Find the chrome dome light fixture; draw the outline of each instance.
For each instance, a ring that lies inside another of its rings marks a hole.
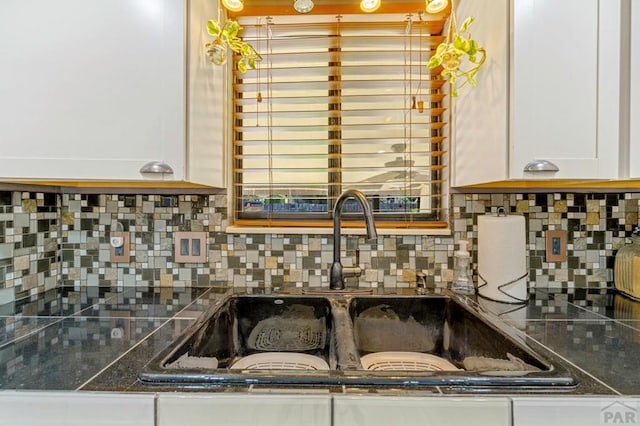
[[[293,6],[295,10],[299,13],[308,13],[313,9],[314,5],[313,1],[311,0],[294,0]]]
[[[381,0],[361,0],[360,5],[361,10],[366,13],[370,13],[374,12],[379,8],[381,4]]]
[[[426,0],[426,12],[431,13],[438,13],[443,11],[448,5],[448,0]]]
[[[222,3],[225,8],[230,11],[234,12],[238,12],[242,10],[243,10],[244,6],[243,0],[222,0]]]

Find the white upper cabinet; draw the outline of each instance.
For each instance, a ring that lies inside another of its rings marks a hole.
[[[513,24],[511,89],[510,178],[529,178],[536,175],[523,172],[524,167],[533,160],[548,160],[560,169],[551,176],[558,178],[618,178],[620,85],[620,0],[515,0],[513,4]]]
[[[620,78],[621,0],[463,0],[458,9],[458,20],[470,15],[477,17],[470,30],[475,38],[487,47],[488,59],[484,69],[479,72],[479,87],[461,92],[460,99],[455,101],[454,172],[453,186],[459,186],[508,179],[537,178],[606,179],[619,178],[620,132]],[[530,162],[545,160],[557,166],[558,171],[524,172]],[[467,162],[479,170],[460,169]]]
[[[630,177],[636,178],[640,178],[640,4],[636,1],[630,1],[630,22],[628,22],[630,29],[630,44],[629,48],[630,56],[630,88],[629,92],[630,108],[630,131],[629,135],[630,141],[630,152],[628,157],[630,170]]]
[[[207,63],[202,47],[207,38],[206,20],[217,15],[215,2],[200,0],[64,0],[53,2],[45,0],[3,0],[0,6],[0,51],[3,65],[0,69],[0,178],[27,179],[185,180],[215,186],[223,186],[223,142],[224,70]],[[154,175],[140,174],[141,166],[152,161],[161,161],[173,168],[174,174]]]
[[[464,87],[459,90],[459,96],[452,99],[453,106],[452,129],[452,186],[459,186],[508,179],[509,79],[509,0],[464,0],[459,2],[457,17],[460,22],[468,16],[474,16],[475,20],[469,29],[473,37],[487,52],[487,60],[478,74],[478,85],[474,87]]]

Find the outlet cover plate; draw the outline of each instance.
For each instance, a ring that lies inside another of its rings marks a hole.
[[[110,244],[110,261],[114,263],[128,263],[130,260],[130,236],[129,232],[112,232],[110,237],[122,237],[122,245],[117,248]]]

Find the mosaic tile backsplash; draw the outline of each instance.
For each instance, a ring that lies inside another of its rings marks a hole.
[[[60,233],[60,198],[55,194],[19,192],[0,192],[0,304],[55,288],[58,284],[60,276],[59,251],[62,241]]]
[[[0,191],[0,304],[61,286],[79,289],[85,287],[138,288],[142,291],[151,287],[252,287],[275,288],[328,286],[328,272],[332,259],[332,236],[326,235],[228,234],[224,232],[228,221],[226,195],[98,195]],[[355,248],[360,247],[360,263],[366,272],[357,281],[351,280],[347,285],[365,287],[408,287],[414,285],[416,271],[426,272],[428,285],[445,287],[452,278],[452,254],[457,240],[466,239],[473,241],[472,256],[476,260],[477,215],[503,208],[509,213],[525,215],[526,220],[530,288],[605,288],[612,285],[614,254],[638,223],[640,193],[587,194],[577,193],[527,193],[521,194],[455,194],[451,196],[451,225],[453,232],[451,236],[380,236],[373,244],[355,236],[342,236],[343,264],[350,265],[355,261]],[[205,231],[208,236],[208,263],[174,263],[173,237],[177,231]],[[544,232],[549,229],[564,229],[568,231],[568,258],[566,262],[546,263]],[[110,262],[109,237],[113,231],[130,232],[129,263]]]

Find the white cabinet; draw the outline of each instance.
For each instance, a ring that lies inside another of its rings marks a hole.
[[[90,424],[97,426],[155,426],[155,396],[151,394],[129,394],[74,392],[1,391],[0,396],[0,425],[21,426],[82,426]]]
[[[475,20],[470,29],[472,35],[487,52],[487,60],[478,75],[478,85],[472,88],[466,87],[459,90],[459,96],[452,99],[453,108],[451,144],[452,186],[461,186],[493,181],[500,181],[508,178],[509,82],[509,0],[464,0],[457,2],[457,17],[460,22],[468,16],[474,16]]]
[[[621,0],[498,0],[463,0],[458,9],[459,20],[471,14],[477,18],[470,30],[479,42],[487,47],[488,61],[478,78],[480,87],[462,92],[454,107],[454,186],[458,186],[507,179],[537,178],[607,179],[619,177],[620,134],[620,96]],[[524,171],[525,166],[535,160],[548,160],[560,169],[555,172],[534,173]]]
[[[569,424],[587,426],[614,425],[634,425],[640,422],[640,406],[638,398],[619,397],[615,398],[607,397],[590,397],[586,396],[581,398],[571,397],[533,397],[513,398],[513,426],[536,426],[540,425],[559,426]]]
[[[257,424],[267,426],[331,426],[331,397],[327,395],[302,395],[298,393],[293,393],[289,395],[261,395],[199,394],[195,393],[183,394],[163,394],[158,395],[157,406],[157,426],[180,426],[184,425],[197,426],[241,426]]]
[[[3,64],[0,68],[0,178],[31,179],[83,179],[129,180],[152,179],[185,180],[215,186],[223,186],[224,69],[214,67],[206,61],[202,46],[211,37],[206,34],[206,20],[217,15],[215,2],[203,0],[63,0],[55,2],[43,0],[4,0],[0,5],[0,52]],[[175,173],[158,176],[140,174],[140,168],[149,161],[161,161],[169,164]]]
[[[466,426],[471,424],[479,426],[511,426],[511,406],[508,398],[448,397],[400,397],[368,396],[335,396],[333,407],[334,413],[333,426],[387,426],[392,425],[415,426],[434,426],[438,425],[457,426]]]
[[[640,154],[640,4],[636,1],[630,1],[630,20],[629,24],[630,30],[630,44],[629,48],[630,54],[630,89],[629,93],[630,107],[629,115],[630,123],[630,130],[629,134],[630,144],[630,153],[629,157],[630,176],[636,178],[640,178],[640,161],[638,161]]]
[[[618,178],[620,83],[620,0],[515,0],[513,4],[513,22],[511,91],[510,178],[530,177],[522,169],[532,160],[544,159],[556,164],[560,170],[552,177],[563,178]]]

